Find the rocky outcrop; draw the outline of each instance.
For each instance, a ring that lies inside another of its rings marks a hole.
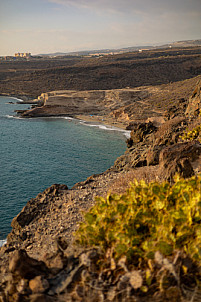
[[[177,143],[180,139],[180,137],[186,127],[187,123],[186,119],[183,117],[176,117],[172,119],[163,124],[159,127],[157,132],[155,132],[152,138],[152,143],[147,152],[146,161],[147,159],[147,165],[155,165],[159,164],[159,157],[160,153],[166,146],[171,145]]]
[[[127,145],[129,148],[133,146],[135,144],[141,142],[143,142],[146,138],[150,134],[155,132],[157,128],[154,126],[152,122],[144,123],[138,123],[132,122],[134,123],[130,123],[126,128],[127,130],[131,130],[130,137],[131,138],[127,140]]]
[[[7,239],[8,243],[12,241],[14,239],[15,242],[17,240],[22,241],[26,240],[29,235],[26,231],[22,231],[24,227],[28,225],[35,220],[37,220],[40,218],[38,217],[43,218],[47,213],[51,207],[53,202],[57,199],[61,198],[61,197],[68,189],[69,188],[65,185],[54,184],[43,192],[44,193],[39,193],[36,198],[31,199],[18,215],[14,218],[11,224],[12,228],[12,232],[8,235]]]
[[[126,173],[133,172],[144,175],[154,174],[155,179],[173,181],[175,173],[179,173],[184,177],[188,177],[197,172],[193,168],[193,163],[201,157],[201,146],[199,142],[181,142],[180,136],[191,121],[187,117],[174,113],[167,122],[150,123],[138,122],[130,123],[131,138],[128,142],[128,148],[124,155],[117,159],[113,167],[101,174],[91,176],[86,181],[76,184],[70,191],[66,185],[53,185],[35,198],[30,200],[18,216],[13,219],[11,232],[8,236],[6,245],[0,249],[0,301],[18,301],[22,302],[29,301],[33,302],[42,301],[134,301],[144,302],[161,301],[181,301],[185,299],[190,302],[196,292],[196,275],[199,271],[192,261],[180,253],[168,258],[156,253],[149,263],[150,269],[154,283],[150,289],[147,285],[147,272],[139,270],[133,266],[127,267],[126,259],[122,258],[118,262],[113,259],[110,249],[105,256],[104,263],[100,262],[101,252],[98,248],[88,249],[72,246],[72,235],[82,220],[82,212],[88,210],[95,202],[95,196],[105,196],[115,181],[120,188],[122,184],[122,179],[126,180]],[[106,101],[104,96],[105,106],[115,111],[116,102],[113,97],[119,99],[119,94],[110,93]],[[73,101],[85,104],[86,98],[84,101],[77,96]],[[47,102],[54,96],[45,96]],[[62,96],[59,100],[60,106],[64,100]],[[185,272],[180,268],[184,266],[188,268]],[[48,107],[47,103],[41,108]],[[133,95],[133,101],[137,102]]]
[[[114,111],[130,102],[134,96],[136,97],[140,96],[143,92],[133,89],[132,91],[128,92],[122,89],[117,89],[115,90],[102,90],[82,91],[66,90],[58,91],[54,91],[46,93],[42,93],[39,99],[42,106],[28,111],[22,114],[23,117],[46,116],[58,116],[62,115],[75,116],[83,114],[94,115],[100,114],[103,115],[108,115],[116,120],[120,117],[114,113],[114,116],[109,114]],[[125,95],[128,97],[126,99]]]
[[[138,119],[141,123],[145,121],[149,118],[163,120],[162,115],[163,110],[158,110],[156,104],[152,104],[152,99],[158,91],[158,88],[148,87],[140,87],[138,88],[130,88],[107,90],[99,90],[81,91],[69,90],[53,91],[46,93],[42,93],[38,98],[38,107],[27,111],[21,114],[24,117],[51,116],[69,116],[76,117],[80,115],[97,115],[101,117],[101,119],[109,119],[111,124],[118,122],[124,125],[128,125],[130,121]]]
[[[187,122],[185,118],[183,117],[176,117],[172,119],[163,124],[159,127],[157,132],[154,135],[152,140],[154,146],[165,145],[170,145],[176,143],[179,139],[182,132],[183,134],[183,132],[187,125]]]
[[[125,302],[129,301],[148,302],[157,301],[155,302],[165,301],[180,302],[187,298],[187,301],[191,301],[195,295],[199,297],[196,282],[196,276],[199,272],[192,260],[181,253],[170,259],[164,257],[159,252],[155,252],[153,260],[149,261],[151,269],[148,269],[146,275],[142,271],[127,265],[125,256],[116,261],[112,256],[112,252],[108,251],[104,264],[100,267],[101,251],[97,249],[81,250],[74,250],[72,255],[68,250],[58,246],[58,250],[52,257],[52,259],[60,259],[53,263],[61,268],[56,271],[47,264],[51,255],[45,255],[44,261],[40,261],[28,256],[25,250],[14,251],[9,261],[9,272],[5,274],[2,281],[3,293],[0,293],[0,297],[1,301],[23,302],[27,301],[34,302],[44,301],[48,302],[65,301],[71,302],[76,301],[90,302],[101,301],[109,301],[113,302],[118,301]],[[152,290],[147,287],[148,279],[152,284]],[[186,267],[187,273],[184,274],[180,267]]]
[[[168,121],[157,128],[152,122],[146,123],[132,123],[127,127],[130,129],[135,128],[131,132],[131,138],[127,140],[127,144],[128,148],[125,154],[116,160],[114,166],[119,170],[141,167],[143,166],[158,165],[160,152],[166,147],[173,144],[177,143],[180,139],[180,137],[186,127],[187,123],[186,119],[183,117],[176,117],[173,119]]]
[[[183,178],[187,178],[192,176],[194,173],[193,166],[192,168],[191,162],[195,161],[199,156],[201,153],[201,144],[197,142],[186,142],[184,143],[180,143],[172,145],[163,149],[160,153],[159,159],[159,163],[161,168],[161,171],[163,171],[165,179],[172,182],[175,174],[177,173],[181,175]]]
[[[200,114],[201,106],[201,80],[199,80],[193,93],[189,100],[189,101],[185,114],[190,117],[194,117]]]
[[[172,106],[165,111],[164,116],[165,119],[168,120],[172,119],[178,116],[183,116],[187,106],[188,100],[184,98],[180,98],[177,102],[175,102],[176,104]]]

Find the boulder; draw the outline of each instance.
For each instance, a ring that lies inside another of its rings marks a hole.
[[[43,275],[48,273],[48,269],[44,262],[43,261],[39,261],[28,256],[28,255],[25,250],[20,249],[22,250],[16,250],[12,255],[10,258],[9,263],[9,270],[12,274],[17,275],[18,275],[22,278],[28,279],[28,280],[40,275]]]
[[[194,175],[194,171],[190,162],[188,158],[176,158],[170,162],[169,163],[166,167],[167,168],[162,167],[162,170],[164,174],[164,178],[169,181],[172,182],[173,182],[174,178],[174,176],[177,172],[181,177],[186,178],[188,178]]]
[[[36,276],[35,278],[29,281],[29,286],[30,288],[33,293],[43,293],[49,288],[49,284],[47,280],[42,276]]]
[[[159,159],[159,163],[161,170],[162,173],[164,173],[164,177],[166,180],[173,181],[173,178],[176,173],[179,173],[183,178],[187,178],[192,176],[194,173],[191,163],[197,159],[201,153],[201,144],[197,142],[187,142],[183,143],[179,143],[165,148],[160,152]]]
[[[171,146],[164,148],[161,152],[159,158],[159,163],[163,165],[164,167],[175,158],[187,158],[191,161],[195,161],[201,153],[201,145],[199,142],[195,141],[191,142],[187,142],[175,144]]]

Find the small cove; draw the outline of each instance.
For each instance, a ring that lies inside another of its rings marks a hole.
[[[14,110],[27,108],[30,106],[16,104],[16,99],[5,97],[0,97],[0,165],[1,169],[0,188],[0,240],[4,240],[11,229],[10,224],[14,216],[18,214],[28,200],[34,197],[40,192],[55,183],[67,184],[70,189],[76,183],[84,180],[92,174],[100,173],[112,166],[117,157],[124,153],[126,146],[125,142],[126,138],[124,131],[99,125],[89,125],[79,121],[66,118],[45,118],[23,119],[15,116]],[[11,105],[9,102],[15,102]]]

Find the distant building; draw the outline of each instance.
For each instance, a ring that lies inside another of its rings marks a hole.
[[[10,61],[14,58],[11,56],[5,56],[0,59],[7,61]]]
[[[30,58],[31,57],[31,53],[15,53],[15,57],[20,58],[18,57],[26,58]]]
[[[147,48],[143,48],[145,49],[140,49],[138,50],[140,54],[141,53],[144,51],[150,50]]]

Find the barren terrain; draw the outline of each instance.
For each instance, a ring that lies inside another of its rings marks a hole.
[[[199,75],[201,71],[201,47],[194,47],[190,48],[181,48],[145,51],[141,53],[137,52],[115,55],[111,55],[98,58],[76,57],[59,59],[33,59],[32,61],[0,62],[0,94],[24,96],[31,98],[35,98],[43,92],[59,90],[102,90],[119,89],[129,87],[133,88],[136,87],[163,84],[188,79]]]
[[[187,178],[200,172],[201,144],[196,140],[183,142],[181,137],[185,130],[200,124],[201,96],[200,72],[201,68],[201,48],[185,49],[150,51],[141,54],[135,53],[92,59],[81,58],[70,60],[64,60],[0,63],[0,94],[37,98],[44,92],[43,105],[24,113],[28,116],[69,115],[86,119],[90,122],[94,120],[112,125],[116,124],[131,131],[131,137],[127,141],[128,148],[124,154],[116,160],[113,166],[102,174],[92,176],[70,189],[65,185],[53,185],[28,202],[24,209],[12,220],[12,230],[7,239],[7,244],[0,249],[0,301],[29,301],[33,302],[42,301],[135,301],[143,302],[158,301],[194,301],[194,297],[201,296],[200,289],[195,286],[195,273],[200,276],[200,271],[190,259],[181,253],[175,253],[174,257],[161,258],[161,263],[154,260],[149,262],[150,270],[156,274],[146,292],[142,292],[136,288],[134,279],[134,289],[129,282],[128,273],[123,257],[120,264],[115,262],[108,255],[104,255],[105,267],[99,272],[100,264],[97,259],[100,250],[73,247],[73,233],[78,227],[83,218],[83,212],[95,204],[97,195],[105,197],[108,192],[123,193],[134,178],[143,179],[148,182],[155,180],[159,182],[166,180],[172,182],[176,172],[180,173],[182,177]],[[138,268],[133,264],[134,273],[139,272]],[[185,264],[187,268],[185,274],[181,272]],[[175,271],[180,273],[179,278],[175,277]],[[145,271],[139,271],[145,277]]]

